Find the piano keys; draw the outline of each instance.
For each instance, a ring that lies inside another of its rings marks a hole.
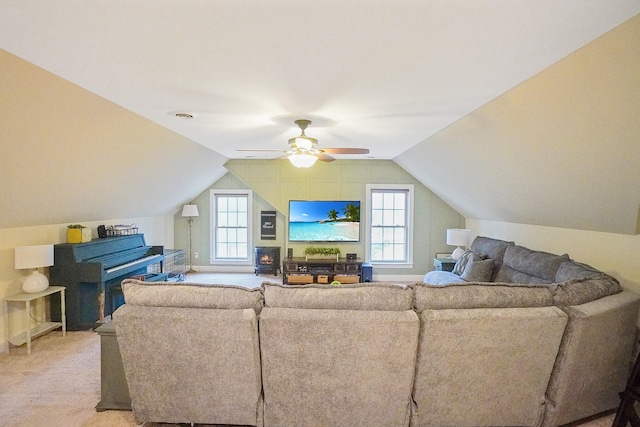
[[[164,246],[146,246],[143,234],[101,238],[86,243],[54,245],[54,264],[50,271],[52,285],[66,286],[66,314],[68,330],[89,330],[101,325],[104,318],[109,315],[116,309],[112,292],[120,287],[121,281],[129,277],[146,274],[148,266],[159,263],[161,272],[164,259]],[[52,304],[52,320],[61,315],[53,310],[58,304]],[[154,275],[154,280],[163,280],[167,275]]]

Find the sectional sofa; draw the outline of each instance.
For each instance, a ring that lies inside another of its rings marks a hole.
[[[265,282],[260,289],[248,289],[237,286],[139,282],[129,279],[122,284],[126,303],[112,314],[137,422],[154,422],[281,426],[557,426],[617,407],[632,361],[640,297],[622,289],[614,278],[568,258],[529,250],[509,242],[477,237],[454,273],[435,272],[424,278],[436,283],[397,284],[385,283],[289,286]]]

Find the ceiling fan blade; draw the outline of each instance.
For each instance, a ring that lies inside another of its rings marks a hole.
[[[248,151],[252,152],[256,152],[260,151],[265,152],[287,152],[287,150],[275,149],[236,149],[236,151],[248,152]]]
[[[326,162],[331,162],[335,160],[336,159],[332,157],[321,152],[319,152],[314,155],[318,158],[318,160]]]
[[[318,151],[321,151],[325,153],[334,154],[367,154],[369,153],[369,149],[357,148],[323,148]]]

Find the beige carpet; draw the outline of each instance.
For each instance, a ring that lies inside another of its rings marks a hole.
[[[185,281],[197,283],[220,284],[232,284],[252,288],[259,287],[264,281],[269,282],[282,284],[282,275],[264,274],[258,275],[252,274],[224,273],[206,273],[194,273],[188,274]]]
[[[94,408],[100,399],[100,339],[97,333],[90,331],[69,332],[65,338],[60,331],[54,331],[33,341],[32,354],[27,356],[25,346],[12,348],[9,353],[0,353],[0,426],[15,427],[45,427],[88,427],[92,426],[117,427],[137,425],[131,412],[111,410],[97,413]],[[264,280],[278,282],[273,276],[235,275],[216,275],[203,273],[189,277],[189,281],[197,281],[207,283],[238,283],[248,287],[258,286]],[[614,417],[610,414],[590,421],[576,424],[585,427],[609,427]],[[145,427],[165,426],[164,424],[146,423]]]

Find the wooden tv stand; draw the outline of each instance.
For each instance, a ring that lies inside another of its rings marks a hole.
[[[283,284],[298,285],[316,283],[326,284],[334,281],[338,281],[342,283],[357,283],[361,281],[362,267],[362,260],[358,259],[354,260],[348,260],[344,258],[338,260],[320,259],[307,259],[303,256],[283,259]]]

